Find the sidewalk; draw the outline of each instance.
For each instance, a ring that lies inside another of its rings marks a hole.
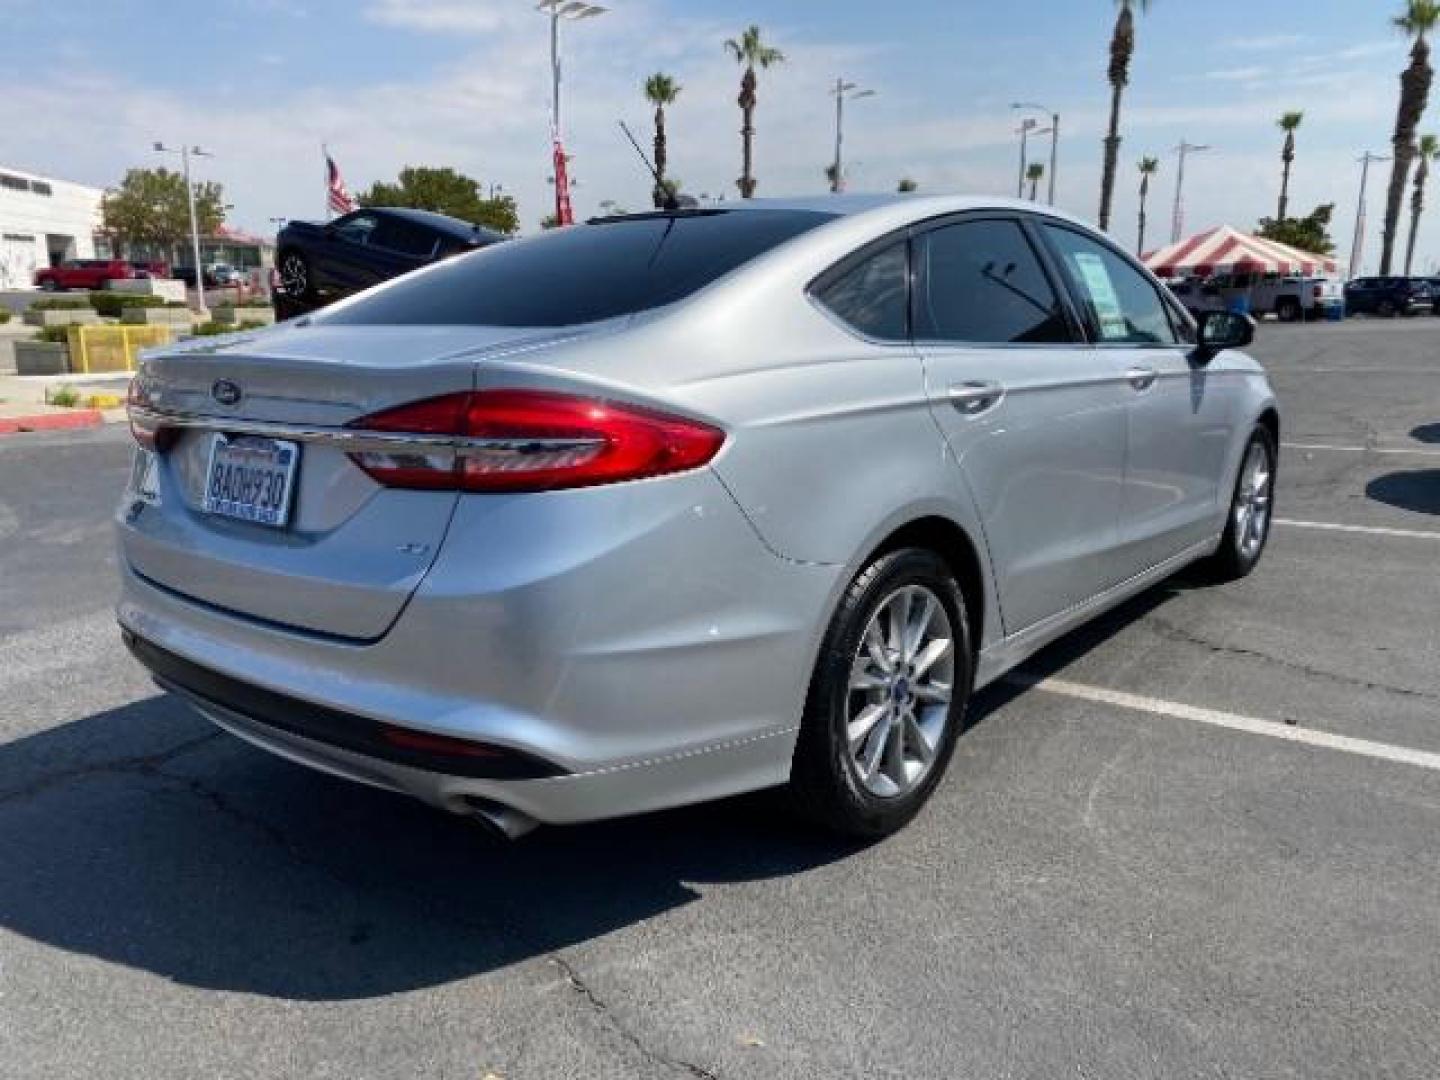
[[[130,377],[126,374],[92,375],[22,376],[0,371],[0,436],[27,431],[58,430],[92,427],[107,423],[123,422],[125,418],[123,404]],[[49,403],[51,396],[61,387],[71,388],[79,398],[75,407],[61,407]]]

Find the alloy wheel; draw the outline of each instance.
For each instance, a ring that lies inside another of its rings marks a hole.
[[[1255,557],[1265,542],[1269,529],[1272,499],[1273,468],[1266,447],[1257,440],[1250,447],[1245,461],[1233,511],[1234,519],[1234,536],[1238,554],[1247,561]]]
[[[897,798],[915,789],[931,771],[949,725],[955,673],[955,638],[949,614],[937,596],[924,586],[907,585],[890,594],[874,611],[862,636],[851,667],[847,699],[846,736],[849,760],[859,781],[869,793],[884,798]]]
[[[298,256],[291,255],[286,257],[281,263],[281,280],[287,293],[294,296],[303,296],[308,290],[308,271],[304,260]]]

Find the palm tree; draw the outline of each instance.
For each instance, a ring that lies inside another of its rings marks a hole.
[[[1045,172],[1045,167],[1042,163],[1036,162],[1028,164],[1026,172],[1026,178],[1030,183],[1030,192],[1029,197],[1031,201],[1035,201],[1037,197],[1037,192],[1038,184],[1043,177]]]
[[[1393,166],[1387,197],[1380,274],[1390,275],[1397,240],[1404,192],[1417,151],[1415,143],[1416,131],[1427,106],[1434,73],[1430,63],[1430,48],[1427,35],[1440,21],[1440,0],[1406,0],[1405,12],[1393,20],[1394,25],[1414,41],[1410,64],[1400,77],[1401,91],[1393,140]]]
[[[663,208],[669,195],[665,177],[668,159],[665,109],[676,101],[682,88],[672,76],[657,72],[646,79],[643,89],[646,100],[655,107],[654,164],[658,180],[653,195],[655,208]]]
[[[1424,197],[1431,164],[1440,154],[1440,138],[1433,134],[1428,134],[1421,137],[1417,148],[1418,165],[1415,177],[1412,201],[1411,229],[1407,248],[1405,268],[1406,277],[1412,273],[1414,257],[1421,217],[1424,209]]]
[[[1304,113],[1300,111],[1292,111],[1284,114],[1278,122],[1278,126],[1286,134],[1282,150],[1282,186],[1279,198],[1277,221],[1284,222],[1287,218],[1291,172],[1295,156],[1295,133],[1303,121]]]
[[[1158,158],[1147,156],[1141,159],[1138,166],[1141,177],[1139,192],[1139,209],[1137,255],[1143,256],[1147,221],[1147,205],[1151,180],[1159,171],[1160,163]]]
[[[758,102],[757,93],[758,80],[756,72],[757,66],[762,71],[785,60],[782,50],[764,44],[759,26],[751,25],[743,33],[739,40],[730,39],[725,42],[725,48],[744,69],[738,103],[743,115],[742,138],[742,175],[737,183],[743,198],[752,198],[756,187],[753,168],[754,111]]]
[[[1138,7],[1142,13],[1148,9],[1150,0],[1116,0],[1119,12],[1111,39],[1108,80],[1112,88],[1112,97],[1108,133],[1104,141],[1104,165],[1099,222],[1101,230],[1109,228],[1121,141],[1119,129],[1123,92],[1129,81],[1129,69],[1135,46],[1134,11]]]

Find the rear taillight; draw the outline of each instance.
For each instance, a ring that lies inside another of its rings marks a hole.
[[[1323,286],[1317,285],[1313,289],[1313,294],[1314,298],[1319,299],[1323,298],[1325,290]]]
[[[132,436],[141,447],[152,452],[164,453],[173,443],[179,432],[174,428],[162,425],[155,421],[149,411],[152,405],[150,396],[140,376],[131,379],[127,393],[127,408]]]
[[[725,442],[724,432],[708,424],[635,406],[547,391],[497,390],[447,395],[402,406],[351,422],[350,428],[394,437],[351,453],[351,458],[375,480],[388,487],[479,492],[547,491],[585,487],[660,476],[695,469],[711,461]]]

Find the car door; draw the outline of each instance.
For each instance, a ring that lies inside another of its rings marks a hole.
[[[981,515],[1007,634],[1017,633],[1092,597],[1117,581],[1114,558],[1123,481],[1129,390],[1117,355],[1085,344],[1072,309],[1017,214],[954,217],[917,231],[912,246],[914,262],[913,323],[917,347],[923,358],[931,411],[944,434]]]
[[[1240,405],[1240,386],[1231,374],[1196,362],[1192,324],[1167,301],[1160,286],[1125,254],[1099,238],[1061,223],[1047,222],[1040,226],[1098,352],[1113,357],[1123,369],[1129,395],[1126,467],[1120,522],[1120,552],[1126,576],[1138,574],[1215,537],[1216,514]]]
[[[358,211],[339,219],[327,226],[312,268],[316,286],[322,289],[351,292],[367,287],[375,282],[368,268],[373,258],[368,248],[372,236],[379,224],[379,216],[369,211]]]
[[[412,271],[432,260],[437,246],[437,237],[430,231],[417,224],[398,217],[381,216],[379,224],[371,238],[370,245],[373,260],[369,268],[373,282],[377,283]]]

